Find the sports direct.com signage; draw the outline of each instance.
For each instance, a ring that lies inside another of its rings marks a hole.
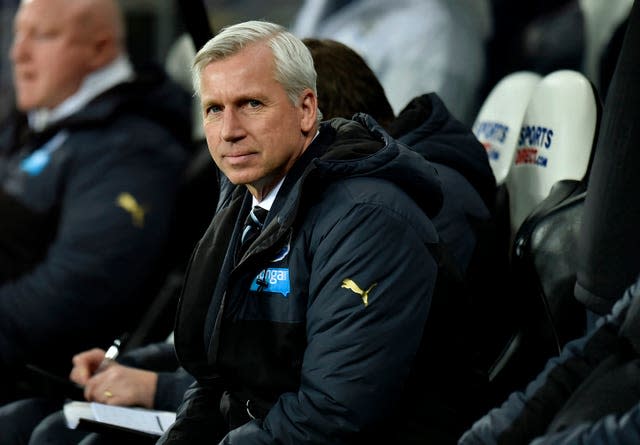
[[[548,161],[548,153],[552,148],[554,132],[553,129],[540,126],[522,126],[518,141],[515,158],[515,165],[524,164],[530,164],[537,165],[541,167],[547,167]]]

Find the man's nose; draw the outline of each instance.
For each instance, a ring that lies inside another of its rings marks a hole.
[[[25,36],[18,34],[14,34],[14,35],[10,49],[10,58],[14,63],[18,61],[22,60],[26,58],[28,54],[28,42]]]
[[[227,142],[232,142],[241,139],[246,133],[241,118],[238,114],[238,111],[231,108],[232,107],[226,107],[223,113],[223,119],[221,129],[221,138]]]

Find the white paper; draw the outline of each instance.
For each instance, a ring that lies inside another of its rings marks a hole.
[[[74,429],[77,427],[80,418],[86,418],[84,419],[94,420],[93,413],[89,402],[75,401],[64,404],[63,410],[68,428]]]
[[[112,425],[148,433],[157,435],[161,435],[172,425],[177,415],[173,412],[115,406],[98,403],[80,402],[74,401],[64,405],[64,412],[69,428],[76,428],[81,418],[92,420]]]

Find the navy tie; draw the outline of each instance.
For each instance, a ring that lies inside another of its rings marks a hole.
[[[265,208],[255,205],[247,217],[245,223],[241,236],[237,259],[239,260],[247,249],[260,233],[266,219],[268,212]]]

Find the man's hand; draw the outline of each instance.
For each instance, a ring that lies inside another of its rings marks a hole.
[[[87,384],[87,382],[94,374],[104,359],[105,355],[105,351],[98,348],[94,348],[75,355],[72,359],[73,367],[70,373],[70,379],[76,383],[83,386]]]
[[[73,366],[70,375],[71,380],[85,387],[84,396],[88,401],[94,401],[113,405],[130,406],[140,406],[152,409],[156,390],[158,375],[153,372],[123,366],[114,362],[97,372],[104,359],[105,351],[99,348],[95,348],[75,355],[72,360]]]
[[[141,406],[147,408],[153,408],[154,399],[155,395],[158,377],[157,373],[149,371],[128,367],[115,363],[113,363],[104,370],[96,374],[87,381],[85,385],[85,398],[89,401],[95,401],[112,405],[131,406]]]

